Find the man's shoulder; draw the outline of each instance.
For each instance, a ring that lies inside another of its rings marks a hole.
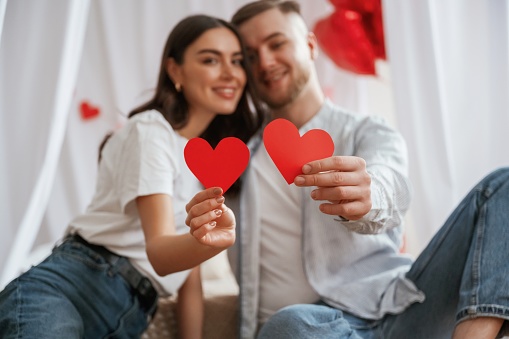
[[[356,125],[369,124],[378,124],[387,125],[385,119],[380,116],[374,115],[368,115],[349,110],[342,106],[338,105],[327,99],[324,103],[321,112],[323,116],[328,123],[334,122],[336,123],[340,122],[343,124],[352,124]]]

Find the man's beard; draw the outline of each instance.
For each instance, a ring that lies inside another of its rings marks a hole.
[[[310,76],[310,71],[303,68],[299,68],[299,71],[295,80],[288,87],[285,94],[281,96],[271,96],[270,92],[260,93],[260,97],[269,107],[271,109],[275,110],[280,109],[286,106],[295,100],[302,91],[305,86],[309,80]]]

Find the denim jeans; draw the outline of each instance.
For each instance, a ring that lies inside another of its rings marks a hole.
[[[117,265],[111,265],[95,252],[82,244],[69,240],[54,249],[51,255],[44,261],[8,284],[0,294],[0,330],[1,338],[60,338],[64,339],[79,338],[138,338],[147,326],[148,312],[143,311],[133,290],[116,271]]]
[[[389,339],[431,339],[450,338],[456,324],[464,320],[484,316],[505,319],[503,331],[506,329],[509,318],[509,167],[493,172],[476,185],[455,210],[414,263],[407,275],[426,296],[425,302],[413,304],[400,314],[387,316],[378,320],[365,320],[325,305],[294,305],[283,308],[270,318],[260,331],[257,338],[355,338],[370,339],[374,338]]]

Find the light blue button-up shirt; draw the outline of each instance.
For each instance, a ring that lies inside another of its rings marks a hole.
[[[309,198],[313,187],[302,188],[302,255],[305,272],[310,284],[327,304],[366,319],[378,319],[389,313],[400,313],[412,303],[424,301],[424,295],[405,275],[412,263],[412,259],[399,251],[401,243],[403,219],[410,202],[410,190],[407,175],[407,154],[405,142],[400,135],[378,118],[349,113],[339,108],[326,100],[319,112],[299,130],[301,135],[312,129],[323,129],[331,135],[335,145],[334,155],[358,156],[365,159],[372,181],[371,188],[372,210],[359,221],[343,221],[339,218],[321,213],[318,207],[320,203]],[[272,192],[260,192],[252,169],[248,167],[244,176],[244,184],[239,202],[240,210],[236,211],[238,236],[234,268],[240,284],[241,338],[253,338],[256,332],[259,292],[259,271],[260,227],[259,200]],[[261,137],[257,137],[249,145],[255,153]],[[283,247],[284,239],[280,239]]]

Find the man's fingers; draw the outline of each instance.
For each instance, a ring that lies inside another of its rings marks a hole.
[[[362,178],[360,178],[361,174],[357,172],[348,172],[331,171],[323,173],[308,175],[300,175],[295,178],[294,183],[298,186],[315,186],[324,187],[347,186],[358,185],[358,184]]]
[[[351,156],[333,156],[327,158],[310,162],[303,166],[303,174],[314,174],[322,172],[331,171],[343,171],[347,172],[354,171],[360,168],[366,168],[365,160],[359,157]]]
[[[352,201],[354,202],[341,203],[337,204],[327,203],[321,204],[319,207],[321,212],[327,214],[331,215],[335,215],[344,217],[349,220],[357,220],[361,218],[368,213],[371,208],[371,202]]]
[[[311,198],[314,200],[327,200],[333,203],[338,203],[341,201],[346,201],[361,200],[366,197],[369,197],[371,193],[369,187],[359,186],[339,186],[337,187],[320,187],[316,189],[311,192]]]

